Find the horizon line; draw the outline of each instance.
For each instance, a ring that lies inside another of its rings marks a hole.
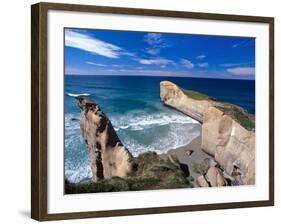
[[[174,78],[190,78],[201,79],[199,78],[208,79],[216,79],[233,80],[242,80],[255,81],[255,75],[253,79],[251,78],[234,78],[216,77],[205,77],[187,76],[177,76],[153,75],[122,75],[117,75],[109,74],[111,75],[93,74],[66,74],[65,72],[64,76],[108,76],[112,77],[113,76],[117,77],[118,76],[135,77],[163,77]]]

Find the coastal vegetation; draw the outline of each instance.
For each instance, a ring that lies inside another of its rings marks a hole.
[[[133,170],[124,177],[118,177],[116,176],[108,179],[104,179],[93,182],[91,181],[83,182],[76,184],[65,182],[65,194],[88,193],[105,192],[126,191],[135,190],[133,191],[142,190],[169,189],[180,188],[189,188],[193,187],[192,181],[192,177],[186,175],[180,168],[178,164],[174,163],[167,159],[163,158],[155,153],[153,152],[147,152],[140,155],[132,159]]]
[[[254,116],[250,114],[242,108],[236,105],[224,102],[219,102],[214,98],[205,94],[195,91],[181,88],[182,91],[186,96],[191,98],[195,100],[201,101],[203,100],[212,101],[216,107],[222,111],[227,115],[228,115],[238,122],[239,124],[248,130],[253,130],[255,127],[255,121]]]
[[[248,113],[243,109],[235,105],[227,103],[221,103],[215,107],[217,107],[219,109],[224,112],[224,114],[228,115],[238,122],[239,124],[248,130],[253,130],[255,127],[255,120],[253,115],[251,115]]]
[[[185,95],[186,94],[189,97],[193,98],[191,99],[200,100],[212,100],[210,99],[214,100],[214,98],[209,97],[209,96],[199,92],[193,90],[189,90],[181,88],[181,89]]]

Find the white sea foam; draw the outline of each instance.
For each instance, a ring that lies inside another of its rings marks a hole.
[[[177,148],[187,144],[195,138],[200,135],[200,126],[198,122],[191,118],[187,116],[177,112],[160,112],[162,113],[146,114],[138,114],[134,113],[126,114],[116,117],[112,117],[111,121],[120,138],[123,143],[132,153],[135,156],[146,151],[154,151],[158,153],[164,153],[171,149]]]
[[[79,113],[66,113],[65,116],[65,150],[64,154],[65,156],[64,161],[65,165],[65,177],[69,182],[73,183],[77,183],[83,180],[92,178],[92,173],[90,167],[89,159],[87,150],[84,141],[83,137],[81,135],[80,130]]]
[[[130,151],[134,156],[136,156],[147,151],[154,151],[160,154],[165,153],[171,149],[174,149],[188,144],[194,139],[200,135],[200,124],[187,124],[183,125],[170,125],[168,132],[160,133],[159,134],[158,129],[153,129],[147,133],[145,130],[140,131],[138,134],[144,138],[150,135],[150,134],[154,136],[152,141],[146,142],[142,140],[139,140],[129,135],[124,136],[120,135],[120,137],[123,143]]]
[[[65,132],[66,136],[75,135],[77,135],[76,137],[79,137],[80,132],[80,128],[79,115],[78,113],[76,114],[65,114]],[[65,139],[68,140],[68,138]],[[78,132],[78,135],[77,134]]]
[[[144,115],[140,116],[128,115],[123,116],[112,119],[112,123],[116,131],[119,131],[120,129],[141,130],[146,129],[151,127],[168,125],[169,124],[197,124],[198,122],[191,118],[185,115],[177,114],[159,113],[161,114]]]
[[[71,183],[78,183],[82,181],[87,179],[91,179],[92,177],[92,172],[90,167],[89,165],[87,166],[83,166],[76,170],[66,170],[65,172],[65,176],[67,180]]]
[[[85,96],[90,96],[90,94],[86,93],[77,94],[73,93],[67,93],[68,96],[72,97]]]

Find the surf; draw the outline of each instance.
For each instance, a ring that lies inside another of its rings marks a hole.
[[[73,93],[67,93],[68,96],[73,97],[85,96],[89,96],[92,94],[86,93],[77,94]]]

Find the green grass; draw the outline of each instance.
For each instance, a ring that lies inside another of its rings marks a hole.
[[[227,103],[223,103],[217,102],[217,106],[216,107],[225,113],[229,115],[235,120],[242,126],[248,130],[253,130],[255,127],[255,123],[254,118],[241,108],[235,105]],[[217,100],[207,95],[191,90],[182,89],[183,92],[189,97],[196,100],[211,100],[215,101]]]
[[[181,89],[187,96],[193,99],[198,100],[211,100],[212,98],[207,95],[191,90]]]
[[[106,192],[147,190],[160,189],[187,188],[193,187],[192,182],[194,178],[186,177],[179,167],[175,164],[166,159],[159,158],[161,157],[153,152],[148,152],[141,154],[137,157],[132,159],[134,170],[125,177],[113,177],[110,179],[106,179],[95,182],[73,184],[66,182],[65,185],[65,194],[83,193]]]
[[[253,118],[245,111],[243,109],[231,104],[225,103],[222,103],[216,107],[226,114],[230,116],[235,120],[242,126],[246,129],[249,130],[253,130],[255,127],[255,123],[254,118]]]

